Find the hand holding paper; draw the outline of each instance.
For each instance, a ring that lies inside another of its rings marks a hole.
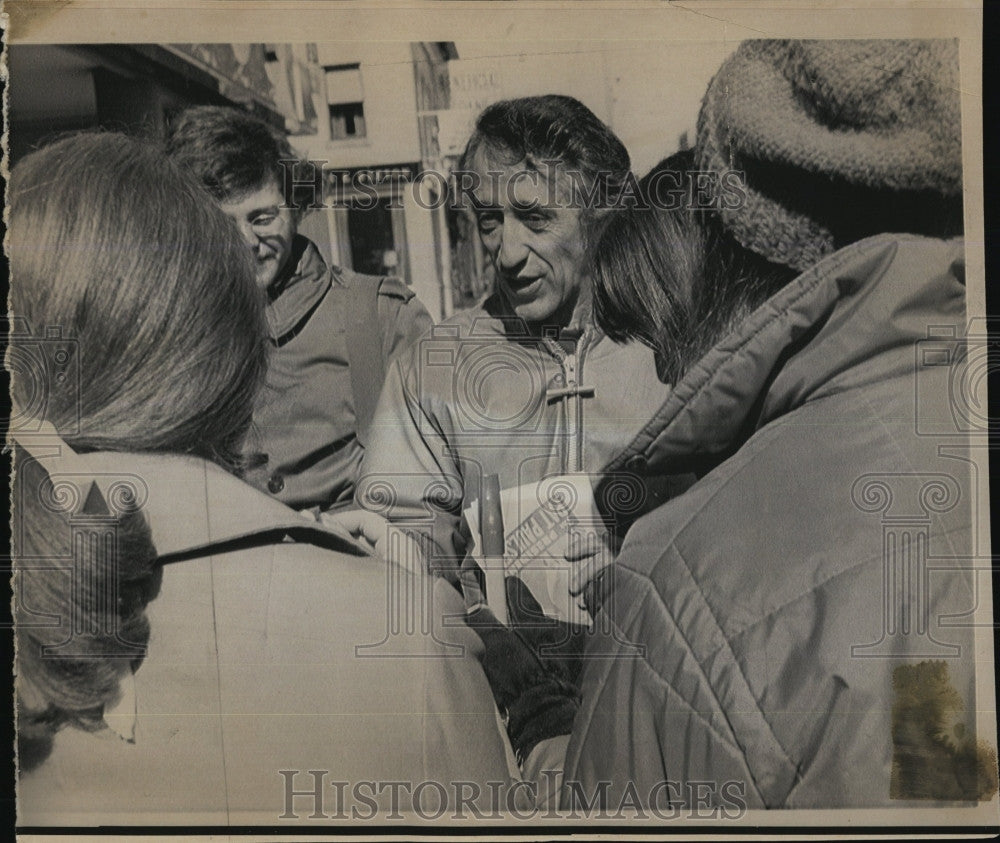
[[[500,491],[504,529],[503,575],[518,577],[534,596],[546,616],[577,625],[590,626],[590,617],[577,599],[588,581],[613,561],[607,542],[604,522],[597,510],[589,475],[583,474],[556,476]],[[491,568],[498,563],[483,558],[479,526],[478,504],[474,503],[465,512],[474,543],[472,554],[486,572],[488,582]],[[501,588],[487,586],[487,602],[492,606],[498,606],[496,594]]]

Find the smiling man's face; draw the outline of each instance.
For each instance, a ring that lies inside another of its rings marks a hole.
[[[261,288],[267,289],[284,269],[290,257],[297,226],[294,211],[285,204],[284,197],[277,181],[272,180],[257,189],[220,203],[221,209],[236,222],[245,243],[253,255],[257,282]]]
[[[509,302],[515,314],[529,323],[564,326],[570,323],[583,281],[585,241],[581,208],[570,207],[566,174],[536,171],[525,162],[510,166],[492,166],[479,155],[475,168],[479,178],[475,190],[477,222],[481,238],[494,266],[500,291]],[[549,184],[550,176],[556,179],[556,185]]]

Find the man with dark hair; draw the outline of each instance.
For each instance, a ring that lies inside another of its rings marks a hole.
[[[182,112],[170,127],[166,141],[167,154],[197,176],[239,228],[255,262],[257,282],[268,295],[267,315],[273,347],[267,385],[255,410],[252,453],[247,454],[246,479],[292,507],[334,509],[350,505],[371,419],[389,361],[413,343],[430,325],[430,316],[408,287],[397,278],[364,276],[325,263],[316,246],[296,230],[312,198],[295,194],[302,182],[289,177],[298,163],[302,172],[312,165],[300,161],[284,135],[262,121],[237,109],[202,105]]]
[[[359,481],[359,504],[420,535],[431,554],[428,565],[453,580],[461,580],[469,609],[475,614],[481,595],[463,559],[470,545],[461,513],[481,496],[484,477],[497,474],[502,490],[528,486],[554,476],[586,473],[594,479],[639,433],[644,423],[663,399],[665,386],[657,380],[652,353],[642,345],[618,346],[606,339],[590,320],[591,284],[584,268],[587,244],[630,175],[628,153],[618,138],[582,103],[566,96],[541,96],[498,102],[481,113],[454,177],[459,202],[470,202],[482,243],[495,269],[496,287],[479,306],[455,315],[425,338],[389,373]],[[552,590],[549,600],[566,603],[560,616],[578,625],[551,628],[553,649],[562,652],[570,687],[576,674],[584,619],[578,596]],[[510,619],[529,617],[529,626],[538,626],[538,608],[515,577],[507,577],[507,599]],[[637,486],[629,506],[632,514],[653,505],[653,494],[634,476]],[[535,743],[530,738],[517,734],[514,749],[525,760]],[[596,500],[600,512],[614,523],[616,499]],[[518,559],[528,569],[545,563],[529,551]],[[491,606],[504,605],[504,594],[486,593]],[[562,517],[553,529],[569,529]]]
[[[474,212],[480,238],[495,271],[495,288],[482,303],[445,321],[415,347],[412,355],[390,371],[373,428],[373,447],[366,455],[358,490],[359,504],[394,521],[424,522],[417,530],[433,540],[432,565],[454,577],[468,546],[461,511],[480,496],[481,478],[497,473],[502,488],[514,488],[553,475],[582,472],[597,473],[632,440],[663,395],[648,348],[617,347],[596,330],[590,318],[590,284],[583,266],[588,240],[630,173],[628,153],[618,138],[584,105],[571,97],[550,95],[497,102],[481,113],[453,178],[459,200]]]
[[[616,198],[629,174],[629,155],[619,139],[581,103],[569,97],[551,95],[499,102],[483,111],[459,162],[459,203],[469,194],[482,241],[494,264],[499,294],[509,313],[518,316],[531,336],[543,336],[548,329],[583,328],[580,317],[589,313],[589,290],[580,267],[589,236]],[[484,308],[497,308],[502,302],[488,300]]]

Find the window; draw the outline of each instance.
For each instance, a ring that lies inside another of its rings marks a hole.
[[[363,103],[329,104],[330,136],[332,140],[336,140],[352,138],[361,138],[366,136]]]
[[[326,93],[329,112],[330,136],[332,140],[366,137],[366,129],[364,113],[364,101],[360,64],[325,66]]]

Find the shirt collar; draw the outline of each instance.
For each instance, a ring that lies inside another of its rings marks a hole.
[[[593,318],[592,303],[592,289],[589,281],[585,279],[581,284],[579,294],[568,325],[562,326],[552,325],[542,327],[542,336],[556,342],[561,340],[575,345],[582,341],[585,346],[594,346],[604,335]],[[497,284],[492,292],[485,298],[480,306],[489,315],[498,321],[501,330],[510,340],[536,342],[538,338],[537,334],[533,334],[528,325],[521,317],[517,316],[513,306]]]
[[[312,311],[323,297],[331,285],[331,272],[315,244],[302,235],[295,235],[288,263],[296,268],[290,273],[281,275],[268,290],[269,302],[266,308],[266,315],[271,339],[278,343],[298,326]]]

